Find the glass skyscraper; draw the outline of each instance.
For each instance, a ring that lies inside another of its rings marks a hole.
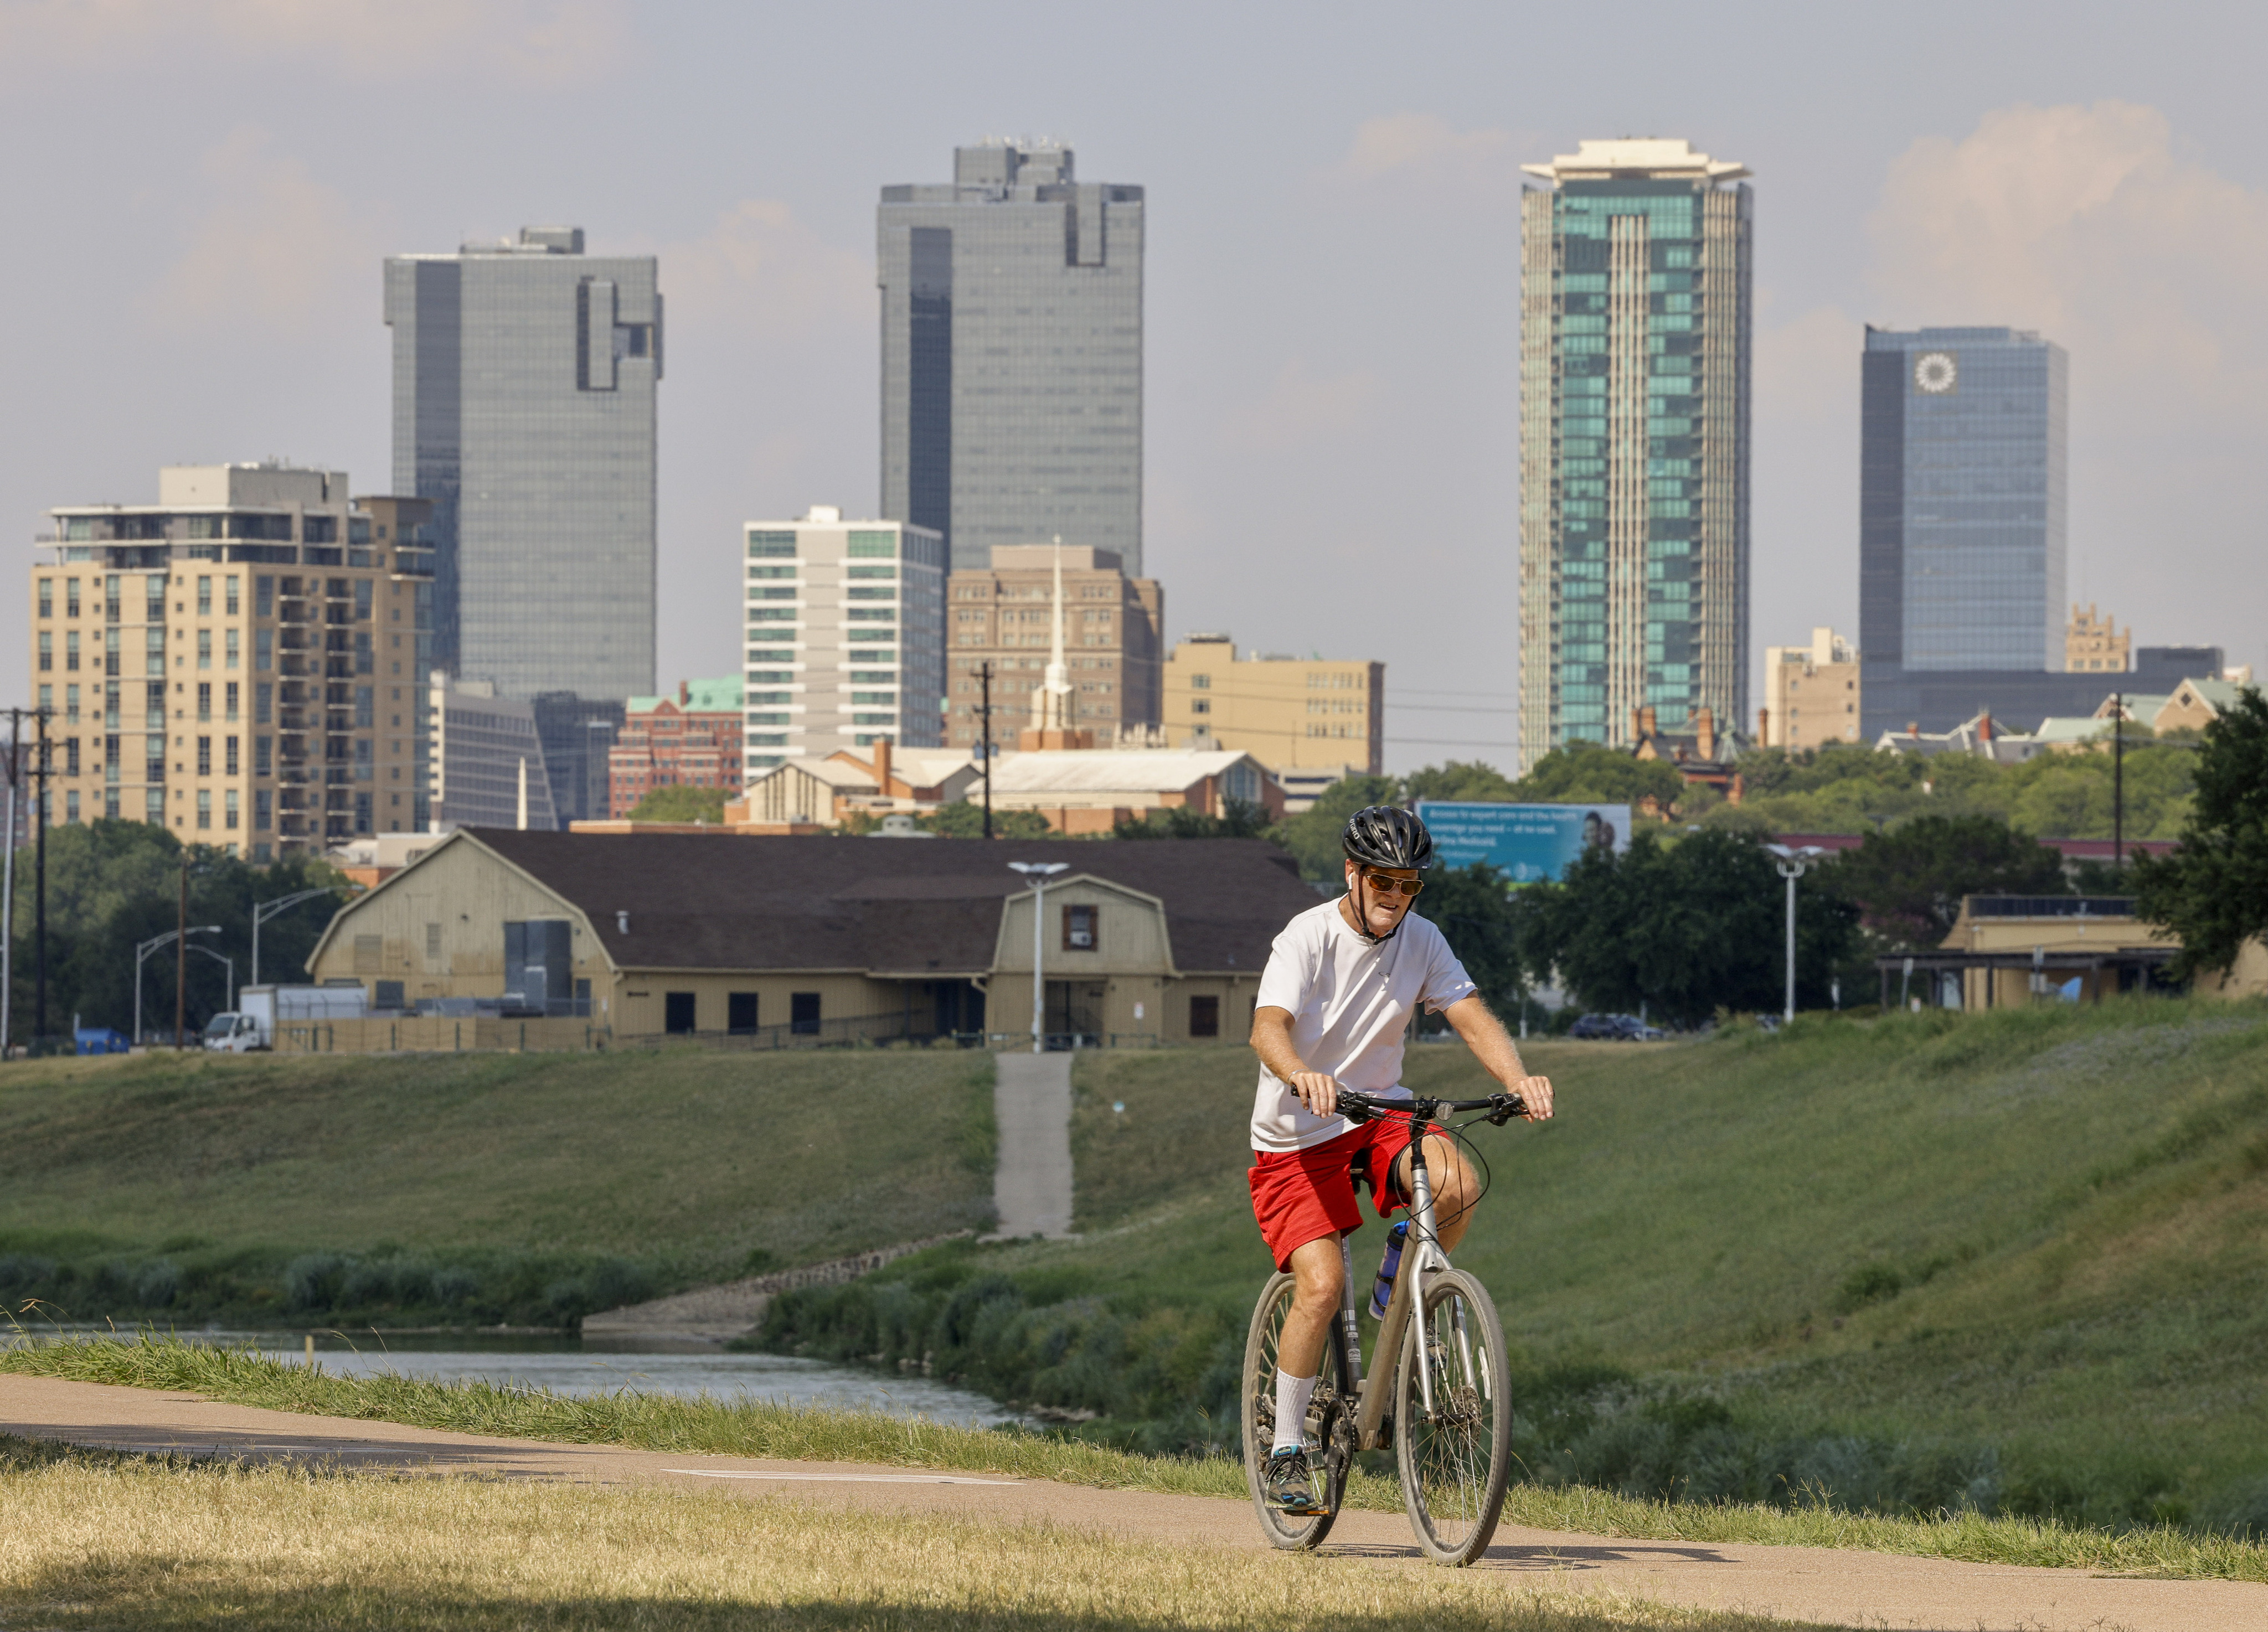
[[[1630,745],[1646,707],[1663,732],[1690,731],[1705,708],[1720,736],[1745,724],[1749,578],[1749,432],[1752,196],[1744,166],[1699,154],[1681,140],[1585,141],[1575,153],[1523,168],[1546,183],[1522,196],[1521,403],[1521,709],[1523,765],[1572,740]]]
[[[436,584],[431,665],[524,700],[551,691],[617,701],[655,689],[656,386],[662,371],[662,309],[654,257],[587,258],[579,227],[529,227],[512,242],[464,245],[457,254],[397,256],[385,262],[385,320],[393,329],[395,490],[432,500]]]
[[[2066,352],[2036,334],[2003,327],[1951,327],[1897,331],[1868,328],[1863,355],[1860,642],[1863,692],[1900,673],[1932,671],[2060,671],[2064,666],[2066,530]]]
[[[1142,537],[1144,190],[1138,187],[1075,181],[1071,150],[1043,142],[956,149],[953,185],[886,186],[878,211],[878,265],[882,299],[881,513],[943,534],[955,570],[987,569],[992,547],[1061,541],[1117,553],[1129,577],[1140,577]]]

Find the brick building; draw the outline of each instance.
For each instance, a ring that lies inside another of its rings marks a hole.
[[[945,746],[964,749],[981,740],[981,667],[992,665],[993,740],[1013,745],[1043,680],[1054,642],[1058,554],[1063,599],[1066,728],[1092,731],[1101,742],[1129,728],[1157,725],[1161,717],[1162,591],[1157,581],[1127,577],[1116,553],[1096,548],[1035,546],[994,547],[990,569],[954,571],[948,584],[948,665]]]
[[[625,819],[649,792],[666,786],[721,788],[729,797],[740,791],[742,778],[743,687],[740,677],[681,682],[677,696],[634,696],[626,704],[622,728],[608,754],[609,817]]]

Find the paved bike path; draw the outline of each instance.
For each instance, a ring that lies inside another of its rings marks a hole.
[[[1010,1239],[1038,1235],[1057,1239],[1070,1235],[1073,1213],[1073,1167],[1069,1134],[1071,1113],[1071,1053],[996,1055],[995,1111],[998,1144],[995,1189],[998,1234]]]
[[[1263,1545],[1245,1503],[1015,1480],[1004,1475],[853,1464],[778,1461],[502,1438],[214,1403],[198,1396],[0,1373],[0,1432],[138,1452],[298,1459],[594,1483],[721,1490],[747,1499],[787,1498],[871,1511],[939,1512],[979,1522],[1079,1524],[1130,1540],[1258,1549]],[[2083,1571],[1977,1564],[1852,1550],[1620,1540],[1505,1526],[1476,1570],[1514,1585],[1606,1592],[1833,1625],[1953,1632],[2043,1632],[2114,1628],[2142,1632],[2254,1632],[2268,1624],[2268,1585],[2220,1581],[2151,1581],[2092,1576]],[[1351,1511],[1338,1521],[1329,1551],[1387,1562],[1418,1560],[1402,1515]]]

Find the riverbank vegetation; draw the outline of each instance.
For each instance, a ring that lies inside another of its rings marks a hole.
[[[992,1185],[991,1067],[988,1056],[954,1052],[855,1053],[727,1053],[688,1048],[588,1055],[141,1056],[18,1062],[0,1075],[0,1296],[11,1308],[39,1299],[41,1319],[250,1322],[291,1326],[571,1325],[582,1314],[693,1285],[988,1224]]]

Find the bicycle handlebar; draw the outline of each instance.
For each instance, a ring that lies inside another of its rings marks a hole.
[[[1419,1096],[1408,1099],[1384,1099],[1351,1089],[1341,1089],[1336,1096],[1339,1112],[1358,1124],[1375,1117],[1396,1114],[1427,1120],[1438,1113],[1459,1114],[1481,1111],[1492,1113],[1485,1119],[1497,1127],[1525,1114],[1528,1107],[1519,1095],[1500,1091],[1483,1099],[1447,1100]]]

